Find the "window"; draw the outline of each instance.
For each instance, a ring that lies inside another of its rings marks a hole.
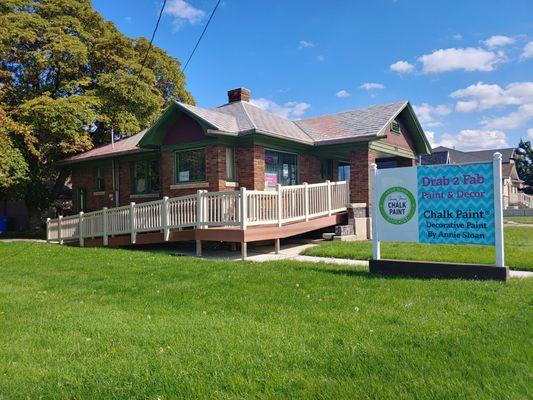
[[[235,180],[235,152],[233,147],[226,147],[226,180],[229,181],[234,182]]]
[[[103,168],[99,167],[97,167],[96,170],[96,182],[95,189],[97,192],[104,191],[105,189],[105,180],[103,174]]]
[[[265,186],[270,187],[274,187],[278,184],[285,185],[297,185],[297,159],[295,154],[283,153],[269,150],[265,150]]]
[[[338,164],[338,180],[341,181],[349,181],[350,179],[350,163],[340,162]]]
[[[152,161],[139,161],[134,163],[133,172],[133,192],[136,194],[142,194],[155,193],[159,192],[159,165],[157,160]]]
[[[198,149],[180,152],[176,152],[176,183],[198,182],[206,181],[205,149]]]
[[[391,122],[391,130],[393,133],[400,134],[401,132],[400,128],[400,124],[395,120]]]
[[[323,159],[321,161],[321,179],[324,180],[331,180],[332,168],[332,164],[331,160]]]

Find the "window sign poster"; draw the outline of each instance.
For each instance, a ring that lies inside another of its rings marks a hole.
[[[179,181],[182,182],[188,182],[190,178],[190,172],[188,171],[180,171],[179,174]]]
[[[472,164],[424,166],[379,170],[377,174],[378,178],[374,185],[374,194],[377,201],[376,230],[379,240],[409,242],[495,245],[495,218],[493,162]]]
[[[278,184],[278,180],[277,173],[265,173],[265,182],[266,186],[271,187],[273,187],[277,185]]]
[[[286,179],[289,177],[289,165],[287,164],[283,164],[283,178]]]

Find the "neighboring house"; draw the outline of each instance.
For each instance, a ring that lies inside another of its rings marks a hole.
[[[511,206],[520,204],[519,190],[523,181],[520,180],[517,172],[514,158],[515,156],[515,149],[511,148],[495,149],[479,151],[471,151],[467,152],[441,146],[433,148],[433,154],[421,156],[420,161],[421,165],[450,164],[455,164],[475,162],[483,162],[492,161],[494,152],[498,152],[502,154],[502,187],[504,208]]]
[[[380,168],[415,165],[418,156],[430,153],[431,147],[408,101],[381,105],[298,121],[290,121],[263,110],[250,102],[250,92],[242,87],[228,92],[229,102],[217,108],[208,109],[177,102],[173,103],[150,128],[131,137],[63,160],[60,164],[72,170],[73,199],[74,211],[87,211],[157,199],[163,196],[175,197],[194,193],[201,188],[211,191],[232,191],[242,187],[253,190],[263,190],[281,185],[322,182],[326,180],[349,180],[351,203],[369,203],[369,164],[376,162]]]

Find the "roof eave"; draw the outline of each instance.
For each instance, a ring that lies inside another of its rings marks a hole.
[[[67,159],[61,160],[55,163],[58,166],[65,166],[74,164],[78,164],[84,162],[117,157],[125,155],[146,152],[151,152],[155,151],[154,149],[142,148],[136,148],[112,153],[111,153],[77,159]]]
[[[382,138],[375,134],[369,134],[371,135],[357,136],[352,136],[337,138],[319,140],[314,142],[314,146],[330,145],[347,143],[356,142],[371,141],[378,140]]]

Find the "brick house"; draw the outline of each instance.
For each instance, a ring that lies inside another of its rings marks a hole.
[[[212,191],[233,191],[240,187],[255,190],[265,190],[280,184],[316,183],[328,180],[349,180],[351,203],[369,203],[369,163],[376,162],[379,168],[414,165],[419,156],[430,153],[431,147],[408,101],[380,105],[297,121],[290,121],[261,109],[250,102],[250,90],[239,88],[228,91],[228,103],[216,108],[206,109],[178,102],[173,103],[150,128],[126,139],[79,154],[62,161],[60,165],[72,171],[73,205],[75,211],[87,211],[152,200],[165,196],[174,197],[194,193],[200,189]]]

